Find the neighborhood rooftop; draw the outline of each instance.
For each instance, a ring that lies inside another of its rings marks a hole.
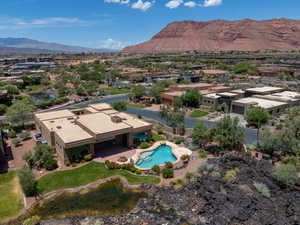
[[[283,106],[287,104],[282,102],[276,101],[274,101],[261,98],[253,97],[247,97],[249,98],[244,98],[234,101],[234,103],[248,104],[257,106],[268,109],[269,108],[280,106]]]

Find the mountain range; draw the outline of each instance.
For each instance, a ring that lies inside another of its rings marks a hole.
[[[43,42],[26,38],[12,38],[8,37],[10,38],[0,38],[0,55],[19,54],[38,54],[65,53],[83,53],[81,52],[90,53],[116,52],[115,50],[109,49],[96,49],[88,48],[77,46],[63,45],[63,44]]]
[[[149,53],[172,52],[177,52],[198,50],[209,51],[221,51],[232,50],[245,51],[268,50],[274,49],[279,50],[300,50],[300,20],[292,20],[281,18],[283,19],[277,19],[258,21],[249,19],[234,21],[216,20],[204,22],[188,21],[182,21],[170,23],[149,41],[132,46],[127,47],[122,51],[125,53]]]

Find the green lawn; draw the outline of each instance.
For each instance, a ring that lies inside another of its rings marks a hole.
[[[106,169],[103,163],[92,162],[86,165],[72,170],[62,171],[58,171],[47,175],[38,180],[38,188],[44,193],[50,192],[54,190],[66,188],[71,188],[81,186],[102,179],[113,176],[120,175],[126,178],[130,184],[139,184],[143,183],[152,184],[157,184],[160,182],[160,178],[151,176],[140,176],[132,174],[124,170],[110,170]]]
[[[203,117],[209,114],[208,112],[199,110],[194,110],[191,115],[190,117],[195,118]]]
[[[133,103],[129,103],[127,106],[130,108],[145,108],[148,107],[144,104]]]
[[[23,201],[21,188],[20,188],[17,176],[15,171],[12,171],[5,174],[0,174],[0,221],[2,221],[8,218],[15,216],[22,210],[23,206]]]
[[[130,91],[130,89],[124,88],[113,87],[110,87],[101,89],[102,90],[106,93],[104,94],[110,95],[125,94],[129,93]]]

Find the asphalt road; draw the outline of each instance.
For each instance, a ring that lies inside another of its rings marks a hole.
[[[57,108],[54,110],[71,109],[85,107],[92,103],[101,102],[110,103],[114,101],[120,100],[124,100],[128,99],[128,95],[117,95],[119,96],[115,96],[100,98],[96,101],[88,101],[74,104]],[[158,121],[163,124],[166,124],[166,122],[160,118],[159,113],[156,111],[147,110],[138,108],[127,108],[127,113],[135,115],[140,115],[151,120],[155,120]],[[254,144],[256,143],[257,135],[256,131],[248,128],[245,128],[245,138],[244,143],[247,144]],[[185,127],[188,128],[192,128],[196,125],[199,120],[194,118],[185,118]],[[206,120],[202,120],[210,126],[214,125],[216,122]],[[0,121],[4,121],[5,117],[3,115],[1,118],[0,116]]]

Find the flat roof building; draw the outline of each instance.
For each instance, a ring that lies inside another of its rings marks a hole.
[[[263,87],[251,88],[245,90],[246,93],[245,94],[246,97],[249,97],[253,95],[263,95],[272,94],[285,91],[285,88],[276,87],[272,87],[267,86]]]
[[[74,110],[64,110],[35,114],[35,125],[49,145],[54,147],[58,155],[60,162],[65,163],[72,161],[72,157],[79,149],[85,149],[86,153],[90,153],[94,155],[96,151],[102,151],[101,147],[99,147],[99,143],[110,142],[129,147],[133,145],[133,136],[138,134],[151,132],[152,124],[149,123],[125,113],[118,112],[112,109],[110,105],[101,103],[92,105],[86,108]]]
[[[244,115],[250,108],[255,107],[260,107],[265,109],[272,115],[276,115],[282,113],[288,106],[288,104],[283,102],[276,101],[265,99],[258,97],[246,97],[248,98],[243,98],[232,102],[231,112],[233,113],[242,114]]]

